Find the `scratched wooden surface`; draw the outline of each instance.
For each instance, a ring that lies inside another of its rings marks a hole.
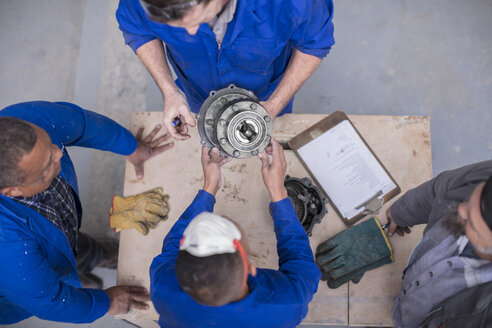
[[[146,163],[144,180],[137,182],[132,165],[127,163],[125,177],[124,195],[132,195],[160,186],[170,195],[170,206],[169,219],[161,223],[145,237],[133,229],[121,232],[118,274],[118,284],[136,284],[149,287],[150,281],[148,270],[153,258],[160,253],[163,238],[203,185],[203,178],[200,160],[200,146],[197,128],[191,130],[192,139],[182,142],[177,142],[172,149]],[[391,325],[390,311],[393,297],[397,294],[401,286],[401,272],[412,249],[421,237],[422,228],[417,228],[405,238],[395,236],[390,240],[395,252],[395,263],[367,272],[359,284],[347,284],[335,290],[330,290],[324,282],[320,282],[319,289],[309,307],[309,312],[303,323],[347,325]],[[268,211],[269,197],[261,178],[259,161],[256,157],[243,160],[236,160],[226,164],[223,168],[222,186],[217,195],[215,212],[229,216],[239,222],[247,232],[251,247],[251,259],[258,267],[278,269],[278,259],[272,222]],[[428,117],[363,116],[355,115],[350,117],[354,124],[396,180],[404,192],[431,177],[431,160],[429,122]],[[274,137],[281,142],[288,140],[326,116],[317,114],[290,114],[276,119],[274,123]],[[313,250],[320,243],[345,228],[343,223],[328,205],[328,213],[314,229],[310,239]],[[140,125],[144,125],[147,133],[161,121],[162,113],[158,112],[131,113],[131,130],[134,134]],[[291,151],[285,151],[288,164],[287,174],[296,177],[309,176]],[[134,310],[121,318],[139,320],[140,326],[146,319],[157,320],[158,314],[152,309],[145,311]],[[382,213],[379,221],[386,222],[385,217]],[[150,328],[154,323],[148,322]]]

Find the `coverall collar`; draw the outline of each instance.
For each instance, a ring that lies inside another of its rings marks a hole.
[[[257,8],[252,8],[248,0],[237,0],[237,4],[235,16],[232,21],[228,25],[226,34],[223,40],[224,44],[228,44],[232,43],[243,30],[248,28],[253,25],[258,24],[260,21],[253,10]]]

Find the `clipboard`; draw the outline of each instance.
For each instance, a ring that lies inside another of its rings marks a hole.
[[[373,215],[378,213],[384,203],[390,200],[401,192],[400,187],[358,131],[345,113],[341,111],[337,111],[299,134],[288,142],[289,147],[293,150],[299,160],[309,173],[315,183],[327,198],[332,206],[343,221],[348,226],[352,225],[368,215]],[[356,172],[363,172],[366,164],[368,177],[361,173],[359,178]],[[370,193],[364,194],[372,189]]]

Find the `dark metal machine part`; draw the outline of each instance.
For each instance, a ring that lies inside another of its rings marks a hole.
[[[273,129],[271,119],[266,109],[258,103],[258,98],[251,91],[237,87],[232,84],[226,88],[210,92],[209,96],[201,106],[199,114],[196,116],[198,120],[198,128],[201,138],[202,145],[210,147],[217,147],[220,151],[221,155],[226,158],[230,156],[238,158],[245,158],[256,155],[267,147],[270,141]]]
[[[301,179],[299,178],[291,177],[287,175],[284,181],[284,185],[296,211],[298,217],[308,236],[312,236],[312,230],[315,223],[320,223],[323,216],[327,213],[326,204],[327,200],[316,186],[312,183],[311,179],[306,177]]]

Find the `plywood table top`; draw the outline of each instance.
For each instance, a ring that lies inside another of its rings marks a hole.
[[[132,164],[127,163],[125,175],[124,196],[136,194],[160,186],[169,196],[169,219],[161,223],[145,237],[133,229],[121,231],[118,273],[118,284],[135,284],[150,287],[150,280],[148,271],[153,258],[160,253],[164,237],[203,186],[203,175],[200,161],[201,147],[197,128],[190,130],[191,138],[185,141],[177,141],[172,149],[148,161],[145,165],[145,175],[143,180],[137,181]],[[390,239],[395,255],[395,263],[367,272],[358,284],[348,283],[334,290],[328,288],[325,282],[320,282],[318,291],[310,305],[308,314],[302,323],[345,325],[392,325],[390,312],[393,298],[400,291],[402,272],[411,251],[422,236],[423,227],[415,227],[410,235],[403,237],[395,236]],[[226,215],[239,222],[248,234],[251,250],[251,259],[258,268],[278,269],[278,258],[272,220],[268,209],[270,198],[261,178],[259,158],[252,158],[231,161],[222,168],[222,186],[216,197],[215,213]],[[432,174],[429,117],[349,115],[351,120],[369,145],[400,186],[403,193],[429,179]],[[274,138],[281,142],[285,142],[328,115],[319,114],[288,114],[274,120]],[[328,212],[319,224],[314,227],[310,241],[313,252],[319,244],[347,227],[327,203]],[[141,125],[145,126],[144,134],[161,122],[162,112],[132,112],[130,129],[134,134]],[[286,151],[287,175],[300,178],[309,176],[292,151]],[[137,319],[141,322],[159,319],[153,307],[146,311],[135,310],[122,317],[130,320]],[[392,202],[386,204],[378,217],[382,223],[386,223],[385,212]],[[149,322],[149,328],[156,324]]]

